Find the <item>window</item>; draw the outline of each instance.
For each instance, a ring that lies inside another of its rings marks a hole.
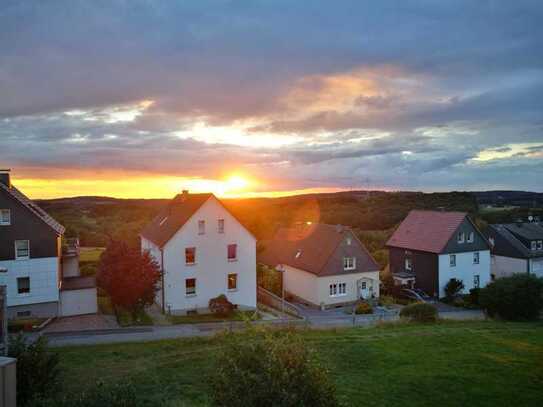
[[[227,248],[227,256],[229,261],[233,261],[237,260],[237,244],[229,244]]]
[[[531,241],[531,250],[535,251],[536,249],[537,251],[537,242],[535,241]]]
[[[467,240],[468,243],[473,243],[474,241],[474,232],[469,232]]]
[[[295,258],[298,259],[302,254],[302,250],[300,249],[298,249],[295,255]]]
[[[352,240],[351,237],[347,237],[346,239],[346,243],[347,245],[351,245],[352,244]]]
[[[458,232],[457,242],[460,243],[464,243],[465,241],[465,234],[464,232],[460,232],[459,234]]]
[[[405,258],[405,270],[407,271],[411,271],[412,269],[412,259],[410,258]]]
[[[450,254],[450,267],[456,267],[456,255],[454,254]]]
[[[0,225],[10,225],[11,223],[10,210],[8,209],[0,209]]]
[[[354,257],[347,257],[343,258],[343,266],[344,270],[354,270],[356,267],[356,258]]]
[[[186,292],[186,294],[187,296],[192,295],[196,295],[196,279],[194,278],[190,278],[185,280]]]
[[[224,219],[218,219],[218,233],[224,233]]]
[[[205,221],[203,220],[199,220],[198,223],[198,234],[201,235],[205,234]]]
[[[492,247],[496,246],[495,245],[495,239],[493,237],[489,237],[489,242]]]
[[[29,310],[25,311],[18,311],[17,313],[17,317],[23,318],[26,317],[30,317],[31,315],[31,311]]]
[[[329,285],[329,292],[331,297],[340,296],[346,295],[346,283],[335,283]]]
[[[474,252],[473,255],[473,264],[479,264],[479,252]]]
[[[187,265],[194,264],[195,264],[195,262],[196,248],[192,247],[185,249],[185,257],[186,263]]]
[[[542,250],[543,248],[543,242],[542,240],[538,240],[537,243],[537,250]]]
[[[16,240],[15,243],[16,260],[25,259],[29,259],[29,240]]]
[[[20,277],[22,278],[17,278],[17,286],[18,294],[26,294],[30,292],[30,281],[29,277]]]
[[[228,290],[236,290],[237,288],[237,274],[233,273],[234,274],[228,274]]]
[[[367,287],[367,282],[363,281],[362,283],[361,281],[361,289],[365,290]]]
[[[474,275],[473,286],[475,288],[479,288],[480,286],[480,276],[478,275]]]
[[[0,273],[7,273],[8,271],[8,269],[4,267],[0,267]]]

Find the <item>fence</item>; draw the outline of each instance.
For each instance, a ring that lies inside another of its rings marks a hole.
[[[275,309],[280,310],[284,309],[284,312],[297,317],[303,318],[302,314],[297,306],[284,300],[271,292],[259,286],[257,288],[257,301],[263,304]]]

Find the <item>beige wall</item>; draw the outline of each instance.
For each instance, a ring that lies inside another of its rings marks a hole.
[[[285,266],[285,273],[284,278],[285,286],[285,290],[307,301],[316,305],[319,305],[317,277],[316,275],[290,266]]]
[[[491,273],[497,278],[508,277],[516,273],[527,273],[527,259],[520,259],[502,256],[492,255],[491,258]]]

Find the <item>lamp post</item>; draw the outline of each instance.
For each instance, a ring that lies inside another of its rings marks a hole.
[[[282,300],[281,307],[282,315],[282,319],[284,319],[284,304],[285,298],[284,300],[285,295],[284,282],[284,278],[285,268],[283,264],[278,264],[276,268],[276,269],[280,274],[281,272],[281,280]]]

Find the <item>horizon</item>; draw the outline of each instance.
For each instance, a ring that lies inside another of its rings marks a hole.
[[[543,97],[543,59],[537,57],[543,38],[543,4],[530,1],[487,3],[466,0],[429,3],[413,1],[369,3],[353,2],[299,4],[229,3],[168,4],[150,1],[112,1],[102,5],[82,2],[6,2],[0,6],[0,86],[3,96],[0,101],[0,167],[12,168],[13,182],[35,200],[94,195],[139,199],[165,199],[184,189],[211,192],[220,197],[271,197],[351,190],[419,191],[423,192],[513,190],[543,192],[543,145],[540,101]]]

